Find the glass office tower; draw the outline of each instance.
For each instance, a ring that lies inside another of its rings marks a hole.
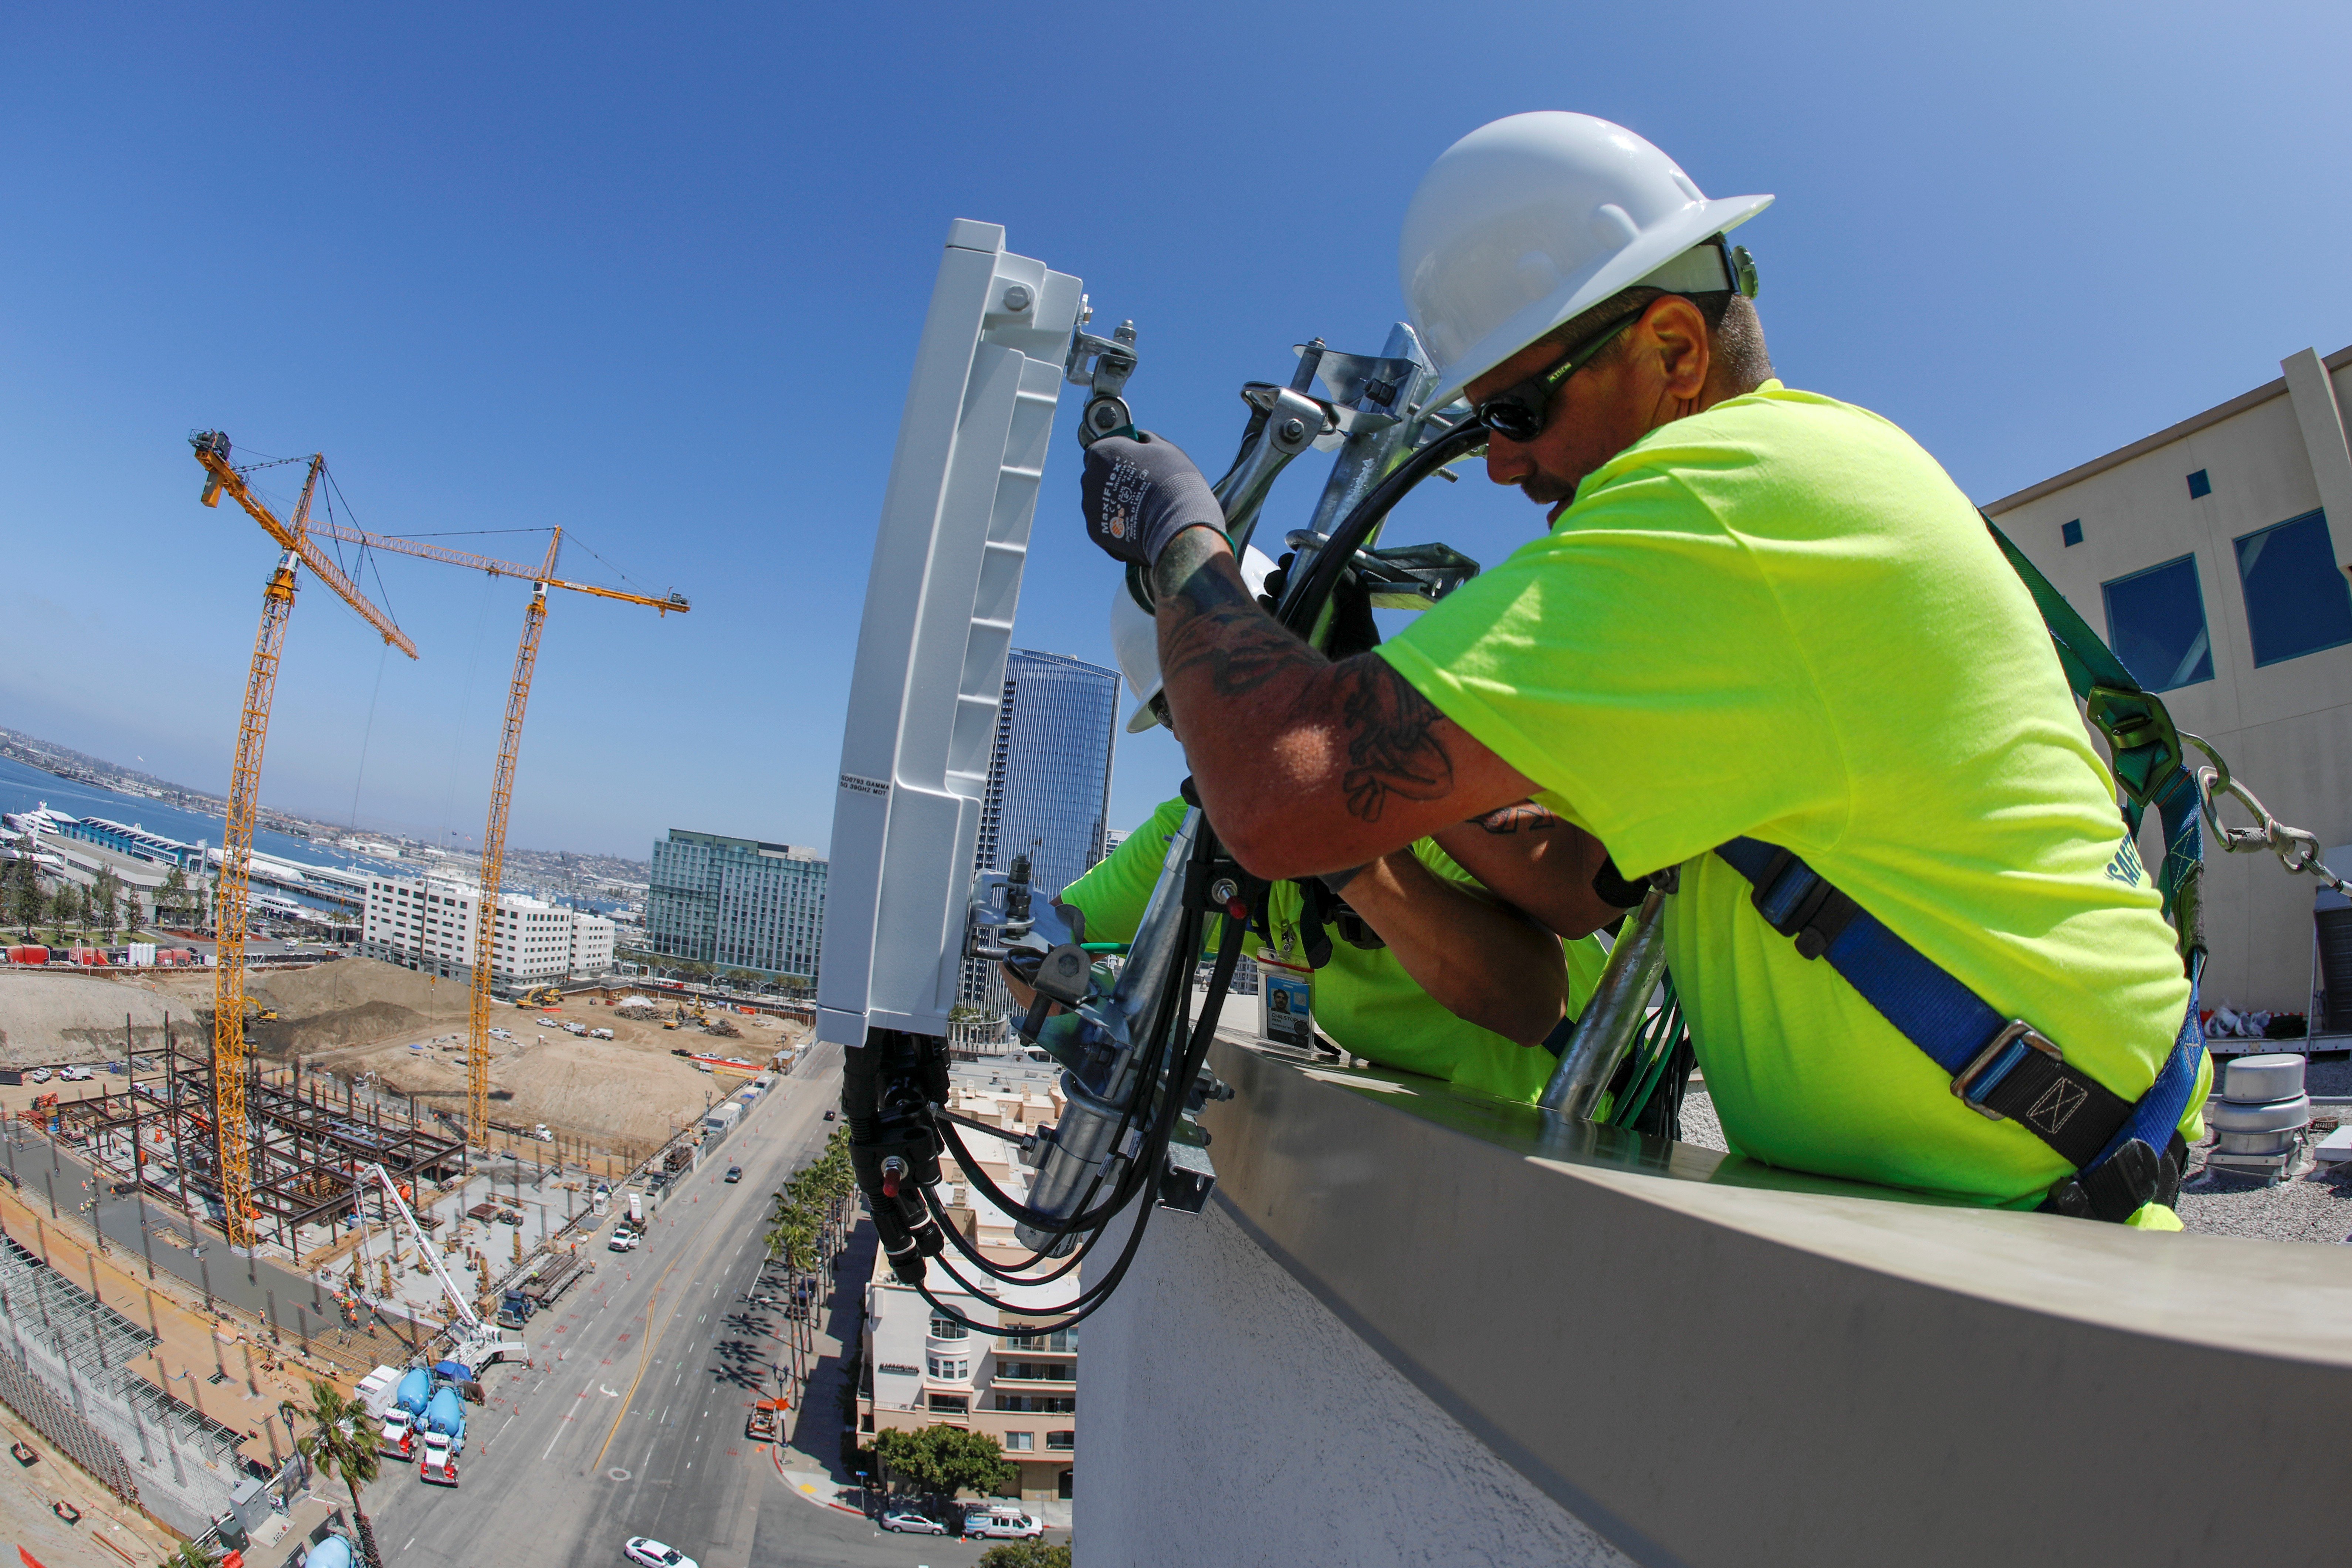
[[[646,910],[647,946],[655,952],[709,963],[720,970],[746,969],[772,977],[813,980],[818,971],[828,863],[812,849],[674,828],[653,847]]]
[[[1120,686],[1118,672],[1056,654],[1016,649],[1010,653],[975,853],[975,869],[1008,869],[1014,856],[1027,855],[1037,896],[1051,898],[1102,858],[1106,851],[1108,804]],[[1002,1012],[1009,1004],[992,963],[967,962],[959,999],[968,1005]]]

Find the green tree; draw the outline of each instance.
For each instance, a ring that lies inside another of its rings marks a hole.
[[[76,923],[81,917],[82,899],[79,888],[69,880],[60,882],[51,901],[50,919],[59,937],[63,939],[67,928]]]
[[[222,1560],[222,1554],[210,1548],[190,1542],[177,1542],[171,1556],[162,1564],[160,1568],[216,1568]]]
[[[873,1447],[893,1482],[907,1484],[926,1494],[950,1497],[962,1489],[992,1495],[1011,1495],[1018,1481],[1018,1468],[1003,1459],[999,1441],[991,1434],[937,1423],[919,1430],[886,1429],[876,1433]]]
[[[28,833],[20,837],[16,845],[20,858],[9,863],[9,913],[21,926],[26,941],[31,941],[34,927],[39,921],[45,900],[40,886],[35,859],[36,847],[34,837]]]
[[[138,889],[126,887],[123,897],[122,910],[122,920],[127,940],[136,940],[142,924],[142,913]]]
[[[1007,1542],[992,1548],[976,1560],[975,1568],[1072,1568],[1072,1548],[1067,1544],[1048,1544],[1041,1541]]]
[[[167,873],[153,900],[155,921],[160,926],[188,925],[185,914],[190,890],[186,877],[179,867],[173,866]]]
[[[100,869],[93,880],[89,898],[89,917],[87,922],[96,924],[110,943],[119,928],[120,917],[119,902],[121,888],[120,877],[110,868]]]
[[[355,1399],[346,1399],[332,1384],[312,1379],[310,1406],[305,1411],[289,1401],[280,1404],[290,1429],[299,1417],[315,1422],[317,1430],[296,1442],[299,1451],[323,1474],[337,1474],[345,1481],[351,1496],[364,1562],[372,1568],[382,1568],[370,1521],[359,1504],[359,1486],[375,1479],[380,1470],[376,1443],[364,1405]]]

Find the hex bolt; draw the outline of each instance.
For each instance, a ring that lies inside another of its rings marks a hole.
[[[1007,288],[1003,296],[1003,307],[1009,312],[1018,312],[1027,310],[1033,298],[1027,286],[1016,283]]]
[[[1281,435],[1286,441],[1296,441],[1301,438],[1305,433],[1305,426],[1301,420],[1294,416],[1286,420],[1281,427]]]

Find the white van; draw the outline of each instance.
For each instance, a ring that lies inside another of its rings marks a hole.
[[[961,1532],[968,1537],[993,1539],[1034,1539],[1042,1536],[1044,1530],[1041,1521],[1019,1509],[1006,1504],[997,1504],[985,1508],[967,1507]]]

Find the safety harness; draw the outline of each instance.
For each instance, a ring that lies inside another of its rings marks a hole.
[[[2021,1019],[2007,1018],[1784,847],[1749,837],[1734,838],[1715,852],[1750,882],[1755,909],[1808,960],[1824,959],[1894,1026],[1950,1076],[1952,1092],[1979,1114],[2026,1127],[2075,1169],[2042,1204],[2049,1212],[2122,1223],[2148,1202],[2171,1206],[2188,1151],[2177,1127],[2195,1089],[2203,1051],[2197,988],[2204,954],[2199,914],[2201,839],[2196,783],[2182,763],[2181,742],[2161,701],[2145,690],[2055,589],[1988,518],[1985,524],[2032,595],[2047,626],[2071,689],[2110,745],[2126,831],[2135,839],[2147,806],[2158,807],[2167,847],[2157,881],[2190,981],[2190,1001],[2175,1042],[2153,1084],[2137,1101],[2123,1099],[2065,1060],[2063,1048]]]

